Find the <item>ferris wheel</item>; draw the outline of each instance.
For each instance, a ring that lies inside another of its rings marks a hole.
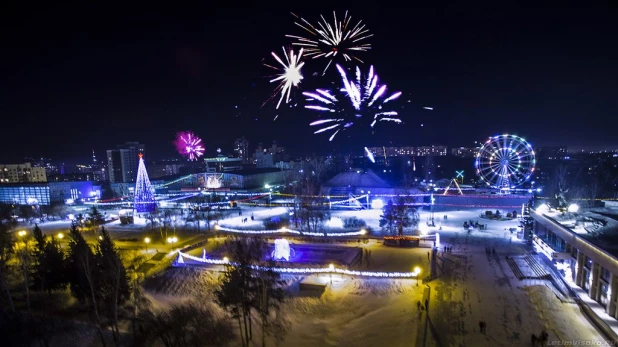
[[[482,181],[488,186],[504,190],[512,189],[524,183],[532,174],[535,169],[535,154],[530,144],[524,139],[514,135],[504,134],[489,138],[489,140],[482,145],[477,154],[475,162],[477,173]]]

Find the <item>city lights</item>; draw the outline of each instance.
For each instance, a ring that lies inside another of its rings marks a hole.
[[[363,271],[343,269],[335,267],[335,265],[331,263],[328,267],[319,268],[321,267],[311,268],[307,267],[303,268],[281,267],[264,267],[256,266],[255,268],[259,270],[271,269],[276,272],[290,274],[322,274],[335,273],[352,276],[383,278],[406,278],[413,279],[417,277],[420,273],[410,272],[385,272]],[[218,265],[229,264],[230,262],[228,257],[224,257],[221,259],[205,259],[180,252],[178,252],[179,256],[185,258],[192,260],[199,263]]]

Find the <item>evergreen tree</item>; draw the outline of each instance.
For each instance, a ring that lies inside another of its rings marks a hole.
[[[47,291],[50,295],[52,291],[64,289],[67,283],[65,264],[64,253],[58,241],[53,239],[45,240],[41,230],[38,225],[33,229],[33,234],[36,246],[34,250],[34,260],[32,285],[35,290]]]
[[[99,274],[98,273],[99,284],[98,291],[100,295],[100,299],[105,308],[107,317],[112,323],[112,330],[115,341],[118,335],[118,306],[123,304],[129,299],[131,294],[129,280],[126,270],[114,245],[114,244],[105,228],[101,228],[101,237],[97,246],[97,252],[95,256]]]
[[[42,232],[37,223],[33,231],[33,237],[35,241],[35,248],[33,251],[34,255],[33,276],[33,282],[32,284],[34,289],[43,291],[46,287],[45,279],[46,279],[47,268],[45,258],[45,240]]]
[[[104,218],[103,216],[94,205],[91,210],[90,216],[88,220],[91,227],[95,229],[99,226],[103,224],[104,224]]]
[[[67,275],[65,259],[65,254],[58,240],[51,238],[45,242],[43,259],[45,266],[44,281],[45,285],[43,289],[47,290],[50,295],[52,291],[65,289],[68,282],[66,274]]]
[[[34,251],[42,251],[44,248],[45,240],[42,231],[38,225],[39,224],[35,224],[35,228],[33,230],[33,236],[36,244],[37,250]]]

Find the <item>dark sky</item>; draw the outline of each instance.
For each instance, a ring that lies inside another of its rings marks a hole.
[[[177,7],[171,1],[164,6],[52,5],[19,2],[27,6],[6,8],[1,12],[0,96],[1,162],[20,161],[25,156],[43,156],[65,161],[86,160],[94,148],[100,157],[117,143],[133,140],[145,143],[150,158],[170,157],[175,153],[171,143],[177,130],[192,130],[203,138],[210,155],[218,147],[230,150],[234,139],[244,135],[253,143],[277,141],[294,152],[307,151],[322,153],[344,149],[361,149],[366,143],[343,137],[331,144],[325,136],[313,135],[314,128],[307,126],[316,114],[303,109],[303,95],[294,95],[300,107],[276,111],[273,104],[260,108],[275,86],[268,83],[269,71],[260,61],[289,43],[284,34],[300,34],[290,10],[315,23],[321,12],[330,20],[333,10],[345,10],[315,3],[312,9],[233,4],[239,8]],[[385,7],[348,8],[354,19],[363,19],[373,34],[371,51],[362,55],[364,72],[371,63],[390,90],[405,92],[398,104],[405,124],[378,126],[376,134],[365,140],[367,145],[428,145],[466,146],[495,134],[506,132],[525,136],[534,146],[563,144],[572,147],[618,146],[616,132],[618,125],[618,13],[616,5],[564,6],[560,8],[525,7],[507,1],[494,3],[493,7],[471,8],[468,1],[457,6],[389,8]],[[335,83],[335,78],[307,78],[305,85]],[[311,61],[306,64],[318,71],[326,62]],[[434,111],[423,110],[422,106],[434,106]]]

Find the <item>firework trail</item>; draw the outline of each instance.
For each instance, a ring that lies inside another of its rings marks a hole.
[[[197,136],[191,132],[187,131],[177,132],[174,144],[177,150],[182,156],[186,157],[190,160],[196,160],[204,154],[205,149],[202,145],[202,139]]]
[[[356,25],[350,25],[351,19],[346,10],[343,20],[338,21],[335,11],[333,14],[333,24],[328,23],[326,19],[321,15],[321,21],[317,21],[317,26],[313,25],[303,18],[293,13],[292,13],[298,20],[294,23],[311,35],[307,36],[285,35],[294,40],[292,45],[304,48],[306,55],[315,59],[324,58],[329,60],[322,74],[324,75],[326,71],[334,60],[341,60],[348,62],[354,59],[362,63],[362,61],[355,55],[359,52],[365,52],[372,48],[370,44],[364,43],[367,38],[373,36],[360,20]]]
[[[279,84],[275,90],[271,99],[277,94],[281,95],[276,107],[278,109],[284,97],[287,103],[289,102],[291,89],[298,86],[303,78],[301,72],[304,62],[300,62],[303,54],[303,47],[297,54],[291,49],[288,54],[283,47],[284,58],[285,56],[285,62],[281,59],[273,52],[270,53],[281,66],[281,67],[265,64],[264,65],[280,72],[276,78],[270,80],[270,83],[279,81]]]
[[[332,141],[339,132],[348,128],[357,123],[366,121],[372,129],[379,121],[390,121],[398,123],[402,123],[397,111],[386,110],[386,104],[400,97],[402,93],[398,91],[385,98],[387,86],[378,84],[378,77],[372,65],[364,81],[359,68],[356,68],[356,81],[349,81],[345,71],[338,63],[336,67],[342,78],[342,88],[335,92],[323,89],[318,89],[314,92],[302,92],[309,103],[305,108],[321,112],[327,112],[333,116],[312,122],[309,126],[323,126],[313,134],[329,131],[334,131],[328,141]]]

